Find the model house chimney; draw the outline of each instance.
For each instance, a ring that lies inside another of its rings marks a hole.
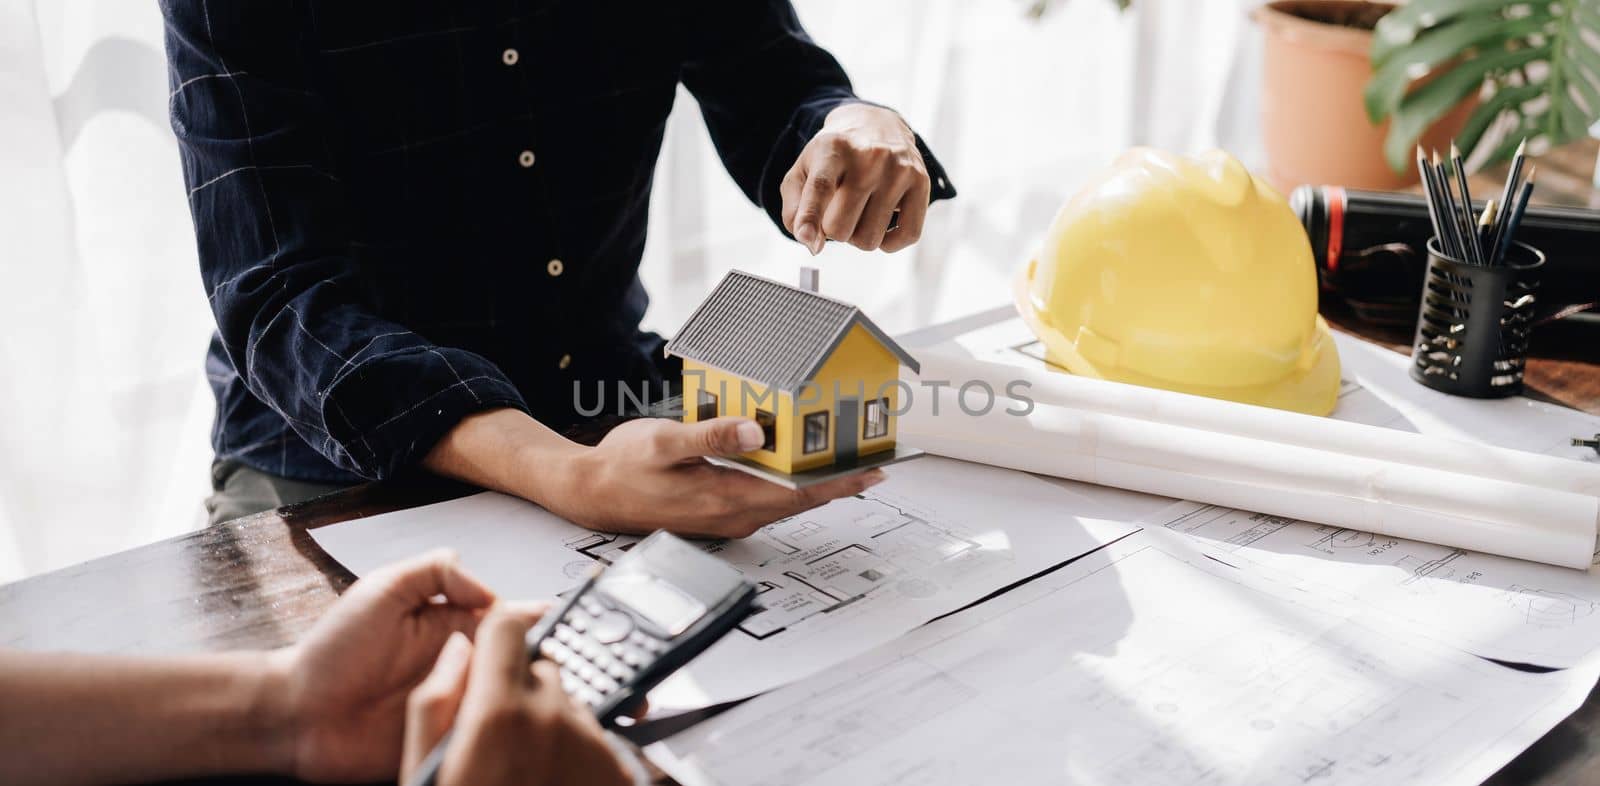
[[[819,285],[820,271],[817,267],[802,266],[799,272],[799,288],[806,291],[815,293],[819,291]]]

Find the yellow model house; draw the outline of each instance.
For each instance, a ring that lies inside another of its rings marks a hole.
[[[793,474],[833,465],[854,466],[861,458],[895,449],[895,416],[901,405],[900,364],[917,372],[919,363],[854,306],[805,290],[734,270],[724,278],[668,345],[665,352],[683,358],[684,421],[695,422],[721,416],[744,416],[759,422],[766,432],[766,445],[743,458],[779,472]]]

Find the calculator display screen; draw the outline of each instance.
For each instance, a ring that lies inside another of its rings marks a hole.
[[[704,605],[668,582],[645,575],[631,574],[603,579],[600,587],[607,594],[661,629],[669,636],[675,636],[687,629],[707,611]]]

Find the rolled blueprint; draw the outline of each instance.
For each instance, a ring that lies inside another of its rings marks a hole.
[[[1595,496],[1533,484],[1270,440],[1038,402],[1025,417],[1011,413],[1023,409],[1004,397],[981,415],[962,409],[958,389],[922,389],[911,397],[911,409],[899,419],[900,440],[939,455],[1043,474],[1575,568],[1587,569],[1595,549],[1600,502]],[[968,397],[973,412],[982,410]]]
[[[1600,496],[1600,465],[1458,440],[1124,384],[946,354],[920,354],[922,380],[982,381],[1000,393],[1016,380],[1028,382],[1027,397],[1042,403],[1314,449],[1350,456],[1381,460],[1541,488]]]

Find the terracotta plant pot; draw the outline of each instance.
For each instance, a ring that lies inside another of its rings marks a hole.
[[[1335,185],[1366,189],[1391,190],[1404,188],[1419,182],[1414,164],[1398,175],[1384,162],[1383,143],[1389,124],[1371,125],[1363,105],[1362,92],[1372,73],[1369,58],[1375,22],[1395,5],[1354,0],[1279,0],[1256,9],[1253,16],[1265,33],[1263,92],[1263,135],[1269,162],[1268,179],[1285,193],[1300,184]],[[1477,100],[1473,97],[1440,118],[1421,139],[1424,148],[1445,150],[1466,121]]]

